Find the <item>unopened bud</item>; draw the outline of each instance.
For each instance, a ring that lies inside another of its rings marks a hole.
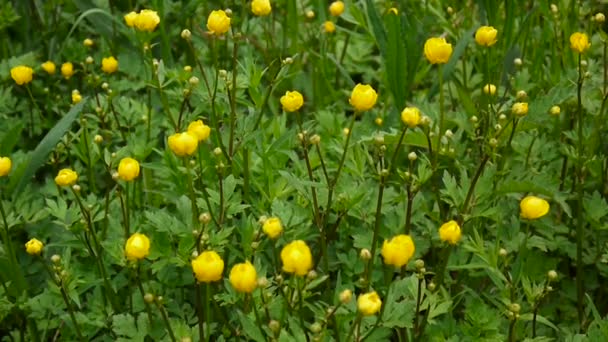
[[[519,90],[516,95],[517,100],[522,101],[526,99],[527,98],[527,94],[526,91],[522,90]]]
[[[551,5],[550,3],[550,8],[552,13],[557,14],[559,11],[558,7],[556,6],[558,5],[556,5],[552,3]]]
[[[515,65],[516,66],[520,66],[524,63],[523,62],[521,58],[515,58],[513,62]]]
[[[319,144],[321,140],[321,137],[319,135],[315,134],[309,140],[310,144],[315,145]]]
[[[213,150],[213,154],[216,156],[218,156],[222,155],[222,151],[221,148],[217,147]]]
[[[499,251],[499,255],[504,258],[505,257],[508,255],[508,251],[506,249],[502,248]]]
[[[189,65],[185,65],[187,66],[184,66],[183,70],[188,73],[192,72],[192,67]]]
[[[489,141],[489,145],[492,147],[496,147],[498,144],[498,140],[494,138],[491,138]]]
[[[119,176],[118,172],[114,171],[113,171],[111,175],[113,180],[116,181],[119,179]]]
[[[605,15],[603,13],[599,12],[600,13],[595,14],[594,18],[596,22],[600,23],[604,23],[606,18],[605,19]]]
[[[155,298],[155,296],[154,295],[150,293],[146,293],[144,296],[144,299],[146,303],[150,303],[149,304],[154,302]]]
[[[307,278],[311,280],[316,279],[318,275],[316,271],[314,270],[310,270],[307,274]]]
[[[371,253],[369,249],[368,249],[365,248],[360,251],[360,258],[366,261],[371,259]]]
[[[519,313],[521,309],[521,306],[519,304],[515,303],[511,303],[509,306],[509,310],[514,313]]]
[[[286,58],[282,60],[282,64],[287,65],[289,65],[293,63],[293,58],[289,57],[286,57]]]
[[[188,81],[190,85],[195,86],[199,84],[199,78],[195,76],[192,76]]]
[[[554,281],[557,280],[558,275],[556,271],[554,270],[550,270],[547,275],[547,276],[550,281]]]
[[[94,62],[94,60],[92,56],[88,56],[87,58],[86,56],[85,62],[88,64],[93,64]]]
[[[201,213],[198,218],[200,223],[207,224],[211,221],[211,217],[209,213],[205,212],[206,213]]]
[[[444,135],[446,136],[444,137],[451,138],[453,137],[453,132],[449,129],[447,130],[446,130]]]
[[[219,77],[225,79],[227,78],[227,71],[223,69],[222,69],[220,70],[219,71]]]
[[[471,122],[474,123],[478,122],[478,117],[476,116],[472,116],[470,119]]]
[[[380,145],[384,145],[385,141],[384,136],[380,135],[378,135],[374,137],[374,140],[375,144]]]
[[[408,159],[412,162],[413,162],[417,159],[417,155],[416,152],[410,152],[408,155]]]
[[[109,88],[109,84],[107,82],[103,82],[105,83],[102,83],[101,87],[103,90],[107,90]]]
[[[557,116],[558,115],[561,113],[561,108],[558,106],[552,106],[550,110],[550,114],[553,115]]]
[[[268,325],[269,328],[273,333],[278,334],[280,331],[281,327],[279,322],[275,320],[271,320]]]
[[[74,184],[72,187],[72,188],[75,192],[79,192],[81,191],[81,187],[77,184]]]
[[[434,291],[436,288],[436,284],[434,282],[430,282],[427,286],[427,289],[430,291]]]
[[[181,33],[181,38],[186,40],[190,40],[191,38],[191,31],[188,29],[183,29]]]
[[[502,128],[503,127],[499,124],[496,124],[494,127],[496,131],[500,131]]]
[[[340,301],[342,304],[346,304],[350,302],[352,299],[352,292],[350,289],[346,289],[341,292],[339,296]]]
[[[315,17],[315,12],[311,10],[307,10],[306,13],[306,18],[309,19],[314,19]]]
[[[423,260],[421,259],[417,259],[414,264],[416,269],[419,270],[423,268],[424,268],[425,264]]]
[[[61,259],[61,257],[59,255],[55,254],[53,256],[52,254],[51,261],[55,264],[56,264],[60,263]]]
[[[256,250],[259,246],[259,242],[257,241],[253,241],[251,244],[251,248],[254,250]]]
[[[421,118],[420,124],[425,126],[430,124],[431,122],[431,121],[430,117],[429,117],[425,115],[424,114]]]
[[[317,334],[321,332],[323,328],[321,324],[317,322],[314,322],[310,327],[311,332],[314,332],[312,333]]]
[[[258,287],[262,288],[266,288],[269,284],[269,282],[267,278],[265,277],[260,277],[259,279],[258,277],[257,283]]]

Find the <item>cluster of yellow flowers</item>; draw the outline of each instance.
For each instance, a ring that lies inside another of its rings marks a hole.
[[[198,120],[189,124],[188,128],[186,132],[176,133],[168,137],[168,146],[176,155],[182,157],[192,155],[197,149],[199,142],[207,140],[210,134],[210,127],[204,124],[202,120]]]
[[[135,27],[138,31],[150,32],[154,31],[160,22],[160,18],[157,12],[152,10],[147,9],[143,9],[138,13],[133,11],[125,15],[124,18],[126,25],[130,27]]]

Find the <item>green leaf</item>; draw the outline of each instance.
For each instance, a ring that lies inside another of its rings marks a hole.
[[[265,337],[263,333],[255,322],[255,320],[238,310],[238,317],[243,329],[244,334],[252,340],[257,341],[264,341]]]

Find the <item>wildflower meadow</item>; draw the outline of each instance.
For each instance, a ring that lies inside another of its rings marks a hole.
[[[0,341],[287,341],[608,341],[608,34],[608,2],[601,0],[452,0],[393,1],[385,0],[231,0],[227,1],[173,0],[6,0],[0,8]]]

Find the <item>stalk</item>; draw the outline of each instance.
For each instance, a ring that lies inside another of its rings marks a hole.
[[[583,155],[584,151],[583,138],[583,124],[582,101],[582,95],[583,75],[581,59],[580,53],[578,56],[578,71],[579,75],[577,85],[577,112],[578,130],[577,153],[578,154],[576,175],[578,179],[576,183],[577,185],[577,209],[576,218],[577,222],[576,229],[576,279],[577,301],[577,310],[579,322],[579,328],[582,331],[584,319],[584,293],[585,291],[583,279],[583,258],[582,254],[583,244],[584,225],[583,208],[584,186],[583,188],[584,177],[583,173],[584,161]]]

